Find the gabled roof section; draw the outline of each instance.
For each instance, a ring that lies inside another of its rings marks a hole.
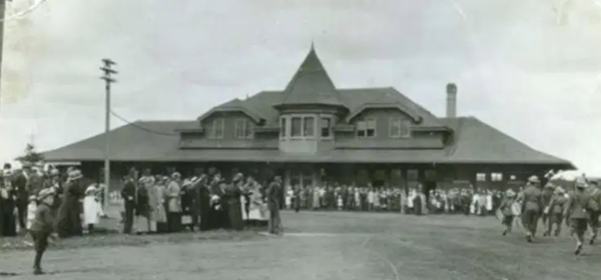
[[[280,107],[290,105],[298,105],[315,104],[345,107],[341,94],[337,90],[322,64],[313,47],[312,47],[305,59],[283,92],[284,96],[281,103],[275,106]]]
[[[402,112],[407,115],[412,119],[414,123],[420,123],[423,118],[416,113],[410,110],[400,103],[366,103],[357,109],[353,111],[347,116],[346,121],[350,122],[362,112],[368,109],[396,109]]]
[[[260,121],[264,119],[255,109],[253,109],[250,105],[239,99],[235,97],[235,99],[213,108],[196,119],[201,122],[208,117],[215,113],[222,112],[242,112],[250,118],[256,123],[262,122]]]
[[[452,141],[450,144],[449,155],[445,162],[454,163],[488,163],[511,164],[553,164],[569,166],[573,168],[573,164],[569,161],[536,150],[474,117],[461,117],[457,118],[441,118],[440,122],[454,130]]]
[[[340,91],[343,95],[347,106],[351,113],[347,119],[351,119],[365,110],[373,108],[376,109],[381,108],[382,104],[387,104],[389,109],[391,107],[397,108],[402,111],[413,117],[420,117],[420,126],[434,128],[441,127],[441,129],[444,125],[440,123],[435,115],[406,96],[392,87],[387,87],[385,88],[368,88],[346,89],[341,89]]]

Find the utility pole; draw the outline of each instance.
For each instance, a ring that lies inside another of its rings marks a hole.
[[[109,191],[110,177],[110,133],[110,126],[111,104],[111,84],[117,82],[111,75],[119,73],[112,69],[112,66],[116,65],[116,63],[109,59],[102,59],[103,66],[99,68],[101,69],[104,75],[100,78],[105,81],[105,89],[106,93],[105,104],[105,141],[104,164],[104,181],[105,185],[104,194],[104,206],[106,207],[110,201]]]

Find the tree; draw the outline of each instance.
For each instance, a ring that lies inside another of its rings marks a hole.
[[[28,162],[33,164],[44,160],[44,158],[43,154],[37,152],[36,149],[34,145],[30,143],[28,143],[25,148],[24,155],[17,158],[17,160],[18,160],[22,162]]]

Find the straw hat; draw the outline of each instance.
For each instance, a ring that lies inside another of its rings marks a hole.
[[[540,181],[538,177],[539,176],[534,175],[528,178],[528,182],[533,183],[540,183]]]
[[[558,194],[564,194],[565,192],[565,190],[561,187],[559,187],[555,189],[555,193]]]
[[[583,180],[576,180],[576,187],[579,188],[586,188],[588,187],[587,183]]]
[[[177,179],[181,178],[181,174],[178,172],[174,172],[171,177],[175,179]]]
[[[506,191],[506,196],[509,197],[513,197],[517,194],[511,189],[510,189]]]
[[[191,185],[191,181],[189,179],[185,179],[182,184],[182,186],[187,186]]]
[[[79,179],[81,179],[83,176],[80,170],[76,169],[75,169],[68,173],[68,180],[71,181]]]

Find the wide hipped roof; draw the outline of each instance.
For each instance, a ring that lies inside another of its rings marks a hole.
[[[192,121],[140,121],[114,129],[110,134],[111,146],[110,158],[114,161],[153,161],[158,162],[191,161],[238,161],[261,162],[337,162],[360,163],[468,163],[521,164],[539,164],[572,165],[569,161],[552,156],[535,150],[473,117],[439,119],[455,131],[453,139],[447,149],[415,150],[394,149],[390,150],[334,150],[316,155],[297,155],[283,153],[277,150],[225,149],[210,149],[182,150],[178,148],[180,139],[177,130],[195,128],[198,124]],[[67,146],[43,153],[48,161],[102,161],[104,157],[104,134],[100,134]]]

